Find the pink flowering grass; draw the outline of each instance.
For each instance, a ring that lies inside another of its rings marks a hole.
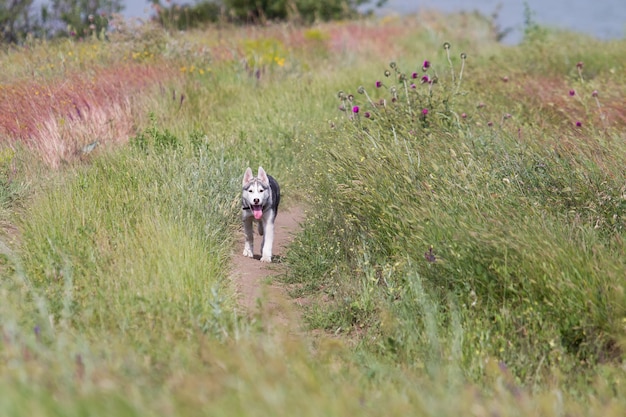
[[[550,77],[541,77],[523,76],[517,82],[518,87],[513,87],[516,100],[532,101],[544,116],[544,120],[558,123],[564,119],[573,124],[578,120],[587,119],[591,125],[602,127],[606,120],[608,126],[618,129],[626,128],[626,109],[623,104],[623,97],[620,92],[624,86],[608,84],[602,88],[606,93],[601,99],[601,109],[595,104],[599,94],[596,90],[584,91],[568,88],[567,82],[562,79]]]
[[[97,141],[102,144],[125,142],[133,130],[133,105],[137,97],[144,93],[151,87],[174,76],[175,72],[165,65],[126,64],[106,69],[98,69],[88,73],[74,73],[60,80],[52,80],[43,82],[21,81],[12,84],[0,86],[0,132],[2,141],[10,144],[21,142],[28,148],[34,151],[50,166],[55,167],[62,161],[70,160],[85,144]]]

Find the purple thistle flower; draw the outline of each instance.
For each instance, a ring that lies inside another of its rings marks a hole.
[[[575,122],[576,127],[582,127],[582,122],[580,121],[576,121],[576,124]]]
[[[416,86],[413,82],[410,86],[410,88],[415,89],[416,87]]]
[[[572,89],[569,91],[569,95],[571,96],[574,96],[575,95],[575,91],[576,90]]]
[[[430,79],[428,75],[424,75],[423,77],[422,75],[421,82],[422,84],[426,83],[430,83]]]
[[[414,79],[418,78],[418,74],[417,72],[413,72],[412,74],[412,78]]]
[[[371,116],[370,112],[365,112],[364,115],[364,117],[369,119]]]
[[[382,82],[380,81],[376,81],[375,86],[377,87],[375,88],[380,88],[382,86]]]
[[[430,62],[428,60],[424,60],[423,65],[422,67],[425,72],[430,66]]]
[[[359,106],[354,106],[352,109],[352,111],[354,114],[358,114],[359,112]]]
[[[597,90],[593,90],[592,95],[592,97],[598,97],[598,92]]]
[[[429,109],[425,108],[422,110],[422,113],[425,117],[428,113],[428,110]]]

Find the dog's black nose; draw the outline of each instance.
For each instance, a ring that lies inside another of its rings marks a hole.
[[[253,199],[254,204],[257,205],[258,205],[258,204],[260,200],[258,198],[254,198],[256,199]]]

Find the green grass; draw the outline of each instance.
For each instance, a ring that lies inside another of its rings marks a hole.
[[[626,299],[624,293],[625,149],[623,99],[626,94],[623,41],[601,43],[575,34],[542,32],[513,48],[496,44],[483,20],[460,16],[431,16],[429,21],[410,19],[325,24],[309,30],[277,25],[264,28],[216,28],[173,35],[147,28],[139,32],[123,31],[111,43],[34,45],[30,50],[7,52],[0,60],[7,63],[1,93],[35,70],[43,86],[87,68],[100,71],[129,62],[168,67],[171,78],[156,78],[129,107],[134,132],[128,137],[105,136],[90,154],[79,154],[50,170],[47,157],[22,146],[4,147],[0,157],[0,220],[4,226],[0,249],[0,406],[4,415],[383,415],[588,415],[621,416],[626,408],[622,359]],[[281,182],[286,205],[301,204],[309,217],[285,257],[288,270],[282,278],[294,296],[306,298],[303,333],[272,332],[237,307],[230,260],[239,236],[239,184],[245,167],[262,165]],[[432,63],[429,74],[438,84],[409,86],[425,59]],[[362,85],[374,103],[386,98],[388,107],[374,106],[357,89]],[[450,41],[454,80],[442,42]],[[120,72],[118,91],[133,83]],[[65,132],[58,143],[73,143],[75,137]],[[461,51],[468,54],[460,84]],[[392,60],[408,85],[398,84]],[[360,106],[358,118],[350,112],[355,104]],[[3,133],[3,144],[17,139]],[[598,89],[599,110],[591,93]],[[583,61],[582,78],[575,64]]]

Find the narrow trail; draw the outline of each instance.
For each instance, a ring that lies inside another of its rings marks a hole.
[[[283,331],[294,334],[300,331],[300,320],[297,302],[289,298],[286,287],[279,283],[275,282],[274,278],[284,272],[285,266],[279,262],[285,251],[287,246],[292,240],[304,218],[304,211],[298,205],[279,210],[276,220],[272,263],[270,264],[260,262],[260,247],[262,237],[258,235],[256,225],[254,235],[254,246],[255,258],[249,258],[242,255],[243,247],[243,232],[239,230],[239,242],[232,260],[233,264],[232,278],[234,282],[238,297],[238,303],[244,314],[259,318],[263,326],[272,331]]]

